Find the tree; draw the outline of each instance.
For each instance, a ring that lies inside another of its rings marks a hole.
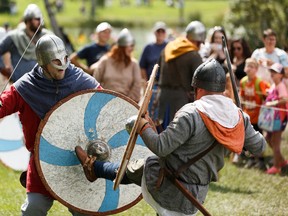
[[[50,23],[54,33],[63,40],[63,36],[62,33],[59,28],[57,21],[51,8],[51,4],[50,4],[49,0],[44,0],[45,7],[48,13],[49,19],[50,19]]]
[[[231,35],[236,36],[239,29],[244,29],[244,35],[239,35],[245,37],[249,43],[250,47],[254,49],[262,46],[262,34],[265,29],[270,28],[274,30],[277,34],[277,45],[281,48],[288,45],[286,41],[287,35],[288,13],[288,0],[230,0],[230,11],[226,19],[225,23],[229,23],[226,29],[231,32]]]
[[[10,11],[10,4],[11,4],[10,0],[0,0],[0,13],[9,13]]]

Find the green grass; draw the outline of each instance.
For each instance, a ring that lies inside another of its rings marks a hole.
[[[224,167],[219,174],[219,181],[215,183],[211,183],[205,204],[206,209],[214,216],[221,216],[226,215],[241,216],[276,215],[278,216],[287,215],[288,209],[288,176],[279,176],[281,175],[271,176],[266,174],[258,170],[241,168],[231,164],[227,159]],[[12,170],[0,164],[0,189],[1,193],[0,200],[0,216],[10,216],[19,215],[21,205],[25,198],[25,191],[18,181],[20,173]],[[146,202],[142,200],[138,204],[127,210],[115,215],[124,216],[146,216],[155,215],[154,211]],[[56,201],[49,213],[50,216],[65,216],[70,214],[65,206]],[[288,160],[288,147],[287,143],[288,137],[288,128],[283,136],[282,145],[282,151]],[[264,156],[272,156],[271,150],[268,146]],[[200,212],[198,215],[202,215]]]

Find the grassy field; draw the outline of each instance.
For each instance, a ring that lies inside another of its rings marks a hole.
[[[80,13],[80,7],[83,6],[82,1],[78,0],[65,0],[64,8],[62,12],[56,14],[56,18],[59,24],[68,27],[72,27],[95,26],[94,22],[97,23],[104,20],[111,22],[114,25],[119,27],[130,26],[143,26],[150,27],[155,21],[162,20],[175,27],[175,26],[179,25],[180,16],[179,7],[169,7],[166,5],[164,0],[152,0],[150,6],[137,6],[134,0],[130,0],[130,5],[123,7],[120,6],[120,0],[111,0],[108,6],[103,8],[99,7],[96,11],[95,17],[89,21],[90,15],[90,1],[85,1],[84,7],[87,9],[85,14]],[[227,12],[229,7],[228,0],[186,0],[184,6],[183,12],[184,26],[193,19],[196,18],[201,20],[208,26],[219,25],[219,22]],[[14,26],[16,26],[20,19],[26,7],[30,3],[35,3],[39,5],[43,12],[47,27],[50,27],[48,16],[44,7],[44,0],[28,0],[24,1],[16,0],[18,11],[16,15],[4,14],[0,14],[0,24],[8,21]]]
[[[287,215],[288,209],[288,176],[282,176],[278,175],[272,176],[266,174],[261,171],[254,169],[247,169],[238,167],[230,163],[227,158],[226,164],[219,174],[219,181],[211,184],[210,189],[205,204],[205,206],[213,216],[231,215],[236,216],[255,216],[274,215],[281,216]],[[1,193],[0,200],[0,216],[12,216],[19,215],[19,210],[21,205],[25,198],[25,191],[20,184],[18,180],[20,173],[12,170],[0,164],[0,189]],[[155,215],[154,210],[142,200],[130,209],[115,215],[122,216],[146,216]],[[66,207],[56,201],[49,213],[50,216],[66,216],[70,215]],[[288,147],[287,143],[288,137],[288,129],[282,139],[282,151],[288,160]],[[271,156],[271,149],[268,147],[264,156]]]

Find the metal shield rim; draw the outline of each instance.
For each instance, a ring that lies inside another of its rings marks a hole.
[[[116,214],[126,210],[137,204],[143,197],[142,198],[142,193],[133,201],[121,207],[114,210],[103,212],[96,212],[84,210],[72,205],[64,200],[53,191],[46,180],[42,171],[41,164],[40,166],[39,149],[40,139],[43,129],[45,126],[49,118],[56,109],[73,98],[87,93],[98,93],[96,92],[110,94],[125,100],[126,101],[137,108],[139,111],[139,106],[136,102],[124,95],[120,93],[111,90],[101,89],[89,89],[87,90],[83,90],[72,94],[61,100],[54,105],[40,122],[37,133],[35,138],[34,155],[35,163],[38,174],[42,182],[46,189],[55,199],[68,208],[72,209],[78,212],[91,215],[103,216],[107,215]]]

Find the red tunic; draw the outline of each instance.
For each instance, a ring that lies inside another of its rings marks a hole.
[[[28,167],[27,173],[27,177],[26,188],[27,192],[39,193],[53,197],[49,193],[45,188],[42,182],[37,171],[35,162],[34,157],[34,147],[35,139],[41,119],[38,116],[25,101],[17,91],[13,84],[8,91],[4,91],[0,99],[2,103],[2,107],[0,107],[0,119],[10,114],[18,112],[19,116],[22,126],[24,136],[24,140],[26,147],[31,154],[31,156]],[[99,84],[96,88],[99,89],[103,89]]]
[[[39,193],[51,196],[49,192],[45,188],[37,172],[35,163],[34,158],[34,144],[36,135],[40,121],[40,119],[30,107],[23,99],[16,90],[14,86],[10,86],[10,91],[5,91],[1,96],[2,105],[3,105],[0,109],[0,118],[2,118],[13,113],[18,112],[19,116],[21,122],[24,135],[24,141],[27,149],[31,152],[31,156],[28,167],[27,174],[27,179],[26,188],[27,192]]]

